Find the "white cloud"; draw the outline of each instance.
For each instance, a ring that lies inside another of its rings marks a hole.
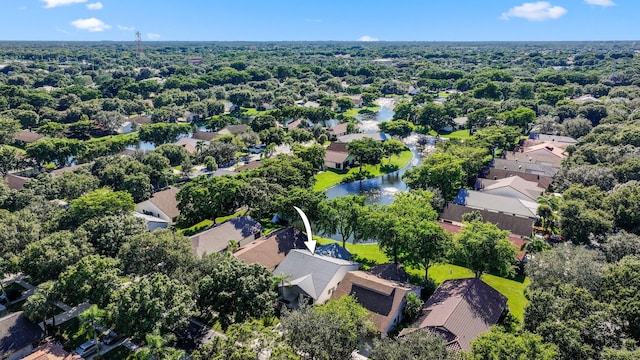
[[[131,26],[117,25],[117,27],[119,30],[126,31],[131,31],[135,30],[135,27]]]
[[[101,2],[97,2],[95,3],[90,3],[86,5],[87,9],[92,10],[99,10],[103,8],[103,4]]]
[[[45,8],[53,8],[61,6],[65,6],[78,3],[83,3],[87,1],[88,0],[40,0],[40,1],[45,3]]]
[[[89,18],[85,19],[78,19],[71,22],[71,25],[81,30],[86,30],[90,32],[101,32],[107,30],[111,28],[111,26],[96,18]]]
[[[372,37],[368,35],[364,35],[357,39],[357,41],[371,42],[378,41],[379,41],[379,39],[374,37]]]
[[[146,36],[148,39],[153,40],[158,39],[160,38],[160,34],[154,33],[147,33]]]
[[[614,6],[616,4],[611,0],[585,0],[585,1],[587,4],[599,6],[604,7]]]
[[[560,6],[553,6],[548,2],[541,1],[533,3],[523,3],[522,5],[511,8],[500,17],[503,20],[507,20],[513,17],[523,18],[534,21],[541,21],[549,19],[557,19],[566,14],[567,10]]]

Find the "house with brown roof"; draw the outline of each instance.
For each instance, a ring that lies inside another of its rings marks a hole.
[[[335,125],[328,129],[331,136],[336,136],[334,137],[342,136],[347,134],[348,123],[343,123]]]
[[[514,176],[518,176],[528,181],[532,181],[537,183],[540,188],[547,189],[553,181],[553,177],[558,173],[559,169],[554,167],[542,165],[530,162],[522,162],[513,160],[499,159],[493,159],[489,167],[483,169],[480,174],[482,178],[497,180]]]
[[[256,263],[261,265],[270,270],[272,270],[283,261],[285,257],[292,249],[305,249],[306,236],[294,227],[288,227],[286,228],[277,230],[239,248],[233,255],[240,260],[248,264],[252,264]]]
[[[34,131],[27,129],[26,129],[19,132],[14,136],[14,140],[18,145],[22,145],[23,146],[27,144],[33,143],[45,137],[45,136],[38,133]]]
[[[183,137],[174,143],[177,145],[182,146],[185,150],[191,154],[195,154],[198,148],[200,142],[204,145],[208,145],[208,141],[199,140],[194,138],[191,138]]]
[[[470,207],[453,203],[448,203],[440,216],[440,219],[446,222],[462,223],[464,214],[478,211],[485,222],[491,222],[500,228],[518,236],[531,236],[536,219],[535,218],[518,216],[511,214],[502,213],[485,209],[475,208]]]
[[[160,218],[167,221],[171,224],[175,224],[178,216],[179,216],[178,203],[176,196],[180,189],[173,187],[168,187],[170,188],[154,193],[151,198],[140,203],[136,204],[136,211],[145,214]]]
[[[241,172],[255,169],[260,167],[264,164],[261,161],[257,160],[258,161],[253,161],[246,164],[235,169],[236,172]]]
[[[3,178],[10,190],[21,190],[24,186],[25,183],[30,180],[30,178],[21,176],[11,173],[7,173]]]
[[[349,155],[347,143],[337,142],[331,142],[325,151],[324,168],[330,168],[340,170],[344,170],[349,166],[353,164],[353,157]]]
[[[21,359],[24,360],[82,360],[82,357],[74,353],[69,353],[65,350],[61,344],[49,342],[39,347],[31,354]]]
[[[214,132],[205,131],[201,131],[197,130],[192,136],[192,139],[200,140],[201,141],[205,141],[209,142],[213,140],[220,135]]]
[[[288,130],[294,129],[299,127],[302,122],[299,118],[288,123],[286,126]]]
[[[413,327],[403,329],[398,336],[403,336],[418,329],[429,329],[443,335],[448,343],[448,347],[468,352],[471,342],[479,335],[489,331],[491,326],[495,325],[508,311],[507,298],[478,278],[445,280],[424,305],[423,313]]]
[[[261,224],[250,217],[245,215],[227,221],[190,237],[193,253],[198,257],[202,257],[204,254],[221,252],[227,249],[230,241],[235,241],[242,247],[247,245],[259,238],[264,228]]]
[[[235,135],[244,133],[248,131],[249,130],[249,126],[245,124],[239,124],[237,125],[228,125],[223,128],[217,132],[220,135],[228,135],[230,134]]]
[[[338,299],[343,296],[352,295],[360,305],[367,309],[376,328],[381,334],[385,335],[394,329],[396,325],[402,321],[404,308],[406,304],[406,297],[410,292],[420,296],[420,288],[405,283],[401,283],[380,278],[370,273],[362,271],[349,271],[338,285],[336,290],[333,293],[331,299]]]
[[[31,354],[34,349],[33,345],[42,339],[45,334],[41,327],[37,324],[32,322],[26,317],[22,311],[19,311],[0,318],[0,359],[7,360],[15,360],[20,359],[25,356]]]

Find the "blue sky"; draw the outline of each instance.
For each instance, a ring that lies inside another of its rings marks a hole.
[[[143,40],[244,41],[305,41],[330,40],[351,41],[355,40],[408,41],[513,41],[596,40],[640,40],[640,26],[635,22],[640,11],[640,0],[551,0],[547,1],[495,0],[215,0],[0,0],[2,15],[0,23],[0,40],[116,40],[135,40],[134,31],[141,31]]]

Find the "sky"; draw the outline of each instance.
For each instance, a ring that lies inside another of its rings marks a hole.
[[[190,0],[0,0],[0,40],[102,41],[135,41],[135,32],[140,31],[143,41],[434,41],[565,41],[588,40],[640,40],[640,28],[636,21],[640,8],[640,0],[551,0],[547,1],[495,0]]]

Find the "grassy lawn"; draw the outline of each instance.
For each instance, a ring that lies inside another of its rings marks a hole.
[[[241,108],[241,114],[244,116],[258,116],[266,114],[269,112],[268,110],[264,111],[259,111],[255,108],[243,108],[245,107]]]
[[[205,219],[198,223],[187,228],[178,228],[177,231],[179,233],[192,233],[198,230],[198,229],[202,229],[210,227],[214,222],[210,219]],[[244,215],[248,211],[243,209],[229,215],[216,218],[215,224],[219,224],[231,219]]]
[[[102,356],[102,360],[118,360],[125,359],[132,353],[127,348],[121,345],[115,348],[114,348]]]
[[[458,130],[453,132],[449,134],[441,134],[440,136],[444,138],[455,139],[461,139],[466,140],[470,138],[469,131],[468,129],[461,129],[463,130]]]
[[[348,117],[355,117],[360,114],[363,113],[370,113],[378,111],[381,107],[377,104],[373,104],[368,106],[364,106],[361,108],[352,108],[348,110],[343,113],[343,116]]]
[[[521,282],[486,274],[482,276],[482,280],[508,298],[509,311],[521,322],[523,319],[524,308],[527,302],[524,293],[524,289],[529,282],[528,278]],[[439,284],[446,280],[474,277],[473,272],[466,268],[450,264],[437,264],[429,267],[429,277]],[[389,261],[386,255],[381,252],[377,244],[353,244],[347,243],[345,248],[353,254],[376,263],[384,263]],[[407,267],[407,273],[424,278],[424,270]],[[336,241],[329,239],[319,237],[315,237],[321,245]]]
[[[345,176],[359,171],[359,167],[355,167],[346,172],[346,173],[330,169],[315,175],[316,182],[314,186],[314,191],[323,191],[331,187],[340,183]],[[413,157],[411,151],[407,150],[396,156],[391,156],[391,164],[397,165],[399,169],[406,167],[411,161]],[[367,165],[363,166],[363,170],[367,170],[375,176],[381,176],[387,173],[385,173],[380,170],[380,165],[388,163],[389,158],[384,158],[381,163],[377,165]]]

